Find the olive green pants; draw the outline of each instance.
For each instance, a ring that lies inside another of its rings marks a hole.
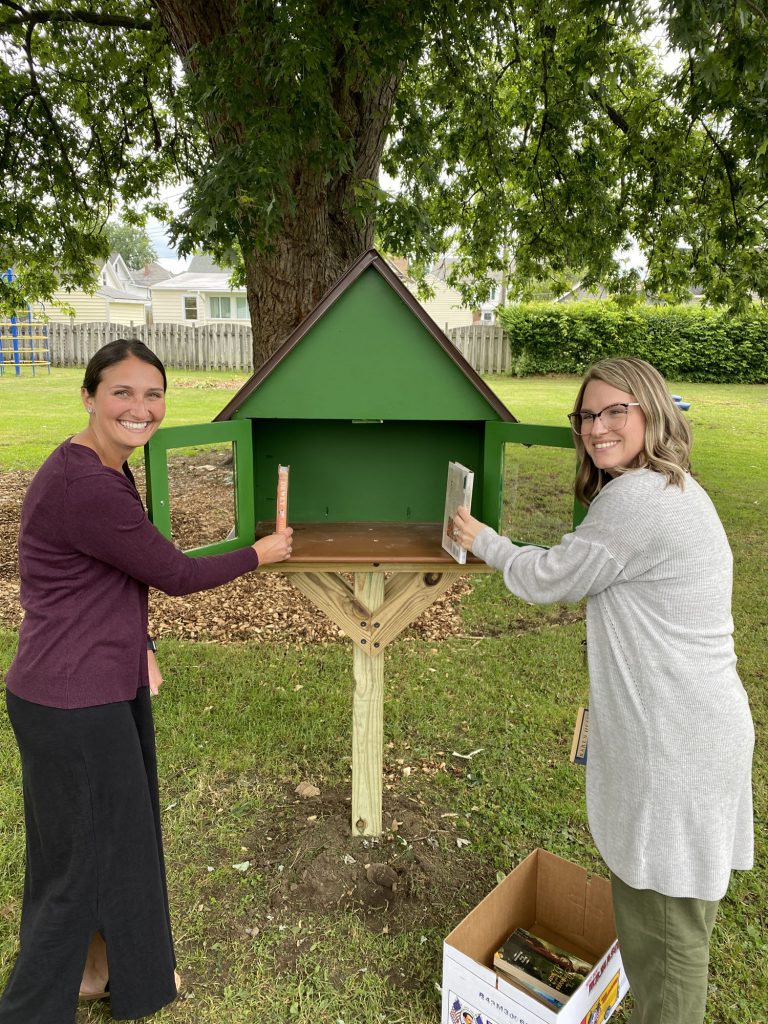
[[[695,899],[668,897],[652,890],[633,889],[611,873],[614,916],[622,959],[634,1000],[634,1010],[629,1024],[703,1024],[706,1005],[710,939],[719,903]]]

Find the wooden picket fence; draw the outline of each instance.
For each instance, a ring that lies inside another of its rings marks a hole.
[[[92,355],[106,343],[121,338],[140,338],[155,352],[167,367],[186,369],[223,369],[249,372],[253,371],[252,333],[250,325],[223,322],[197,326],[174,323],[159,323],[134,327],[103,322],[77,324],[49,323],[50,362],[54,366],[85,366]],[[511,357],[508,339],[499,325],[473,325],[450,329],[447,335],[477,372],[489,374],[511,373]]]
[[[77,324],[51,323],[49,327],[49,340],[52,365],[84,367],[95,352],[108,342],[123,338],[136,338],[143,341],[163,362],[166,367],[186,369],[224,369],[248,372],[253,371],[252,333],[250,325],[224,322],[197,326],[173,323],[161,323],[128,327],[120,324],[100,322]]]
[[[512,372],[512,361],[509,340],[500,325],[489,325],[477,324],[474,325],[452,328],[447,331],[448,336],[461,353],[479,374],[507,374]]]

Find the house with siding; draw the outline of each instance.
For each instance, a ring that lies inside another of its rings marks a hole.
[[[199,326],[222,321],[250,323],[245,287],[233,287],[230,283],[231,271],[216,265],[207,255],[195,256],[187,271],[170,279],[150,286],[153,323],[172,322]],[[460,293],[447,284],[443,277],[434,274],[428,275],[427,282],[435,294],[426,301],[416,296],[416,285],[408,276],[406,262],[394,259],[388,262],[400,279],[439,327],[445,329],[473,324],[473,311],[462,304]]]
[[[217,266],[208,256],[198,255],[193,258],[187,270],[166,280],[150,285],[152,317],[154,323],[183,323],[192,326],[201,326],[222,321],[250,323],[245,287],[234,287],[230,285],[231,270]]]
[[[416,293],[416,285],[409,277],[404,277],[402,281],[435,323],[444,331],[457,327],[467,326],[475,322],[473,310],[462,304],[462,299],[459,292],[438,277],[432,274],[428,274],[425,279],[434,294],[428,299],[421,299]]]
[[[80,289],[59,289],[54,294],[52,303],[38,303],[35,312],[43,315],[52,323],[78,323],[97,322],[116,323],[128,326],[138,326],[146,323],[149,293],[146,287],[136,285],[131,272],[120,255],[115,253],[100,266],[95,267],[95,288],[92,294]],[[71,308],[71,312],[63,308],[61,304]]]
[[[490,326],[496,323],[496,309],[506,303],[506,289],[503,273],[493,271],[489,275],[490,287],[488,297],[480,306],[471,310],[467,306],[463,306],[461,296],[457,289],[448,283],[452,271],[456,262],[455,256],[443,256],[431,266],[427,279],[430,283],[439,282],[445,291],[451,294],[456,305],[465,313],[469,313],[469,319],[457,320],[451,322],[448,326],[452,328],[469,325],[481,325]]]

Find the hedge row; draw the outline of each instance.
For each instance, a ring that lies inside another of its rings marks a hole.
[[[562,305],[542,303],[506,307],[497,314],[510,340],[514,374],[581,373],[596,360],[621,355],[638,357],[649,361],[669,379],[726,383],[768,383],[768,311],[757,309],[737,318],[721,310],[688,306],[636,306],[625,308],[611,302],[589,301]]]

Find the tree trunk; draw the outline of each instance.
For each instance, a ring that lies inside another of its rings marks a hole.
[[[351,89],[337,101],[337,108],[355,142],[355,161],[351,171],[324,186],[307,167],[297,168],[297,216],[268,252],[257,252],[247,238],[240,239],[245,264],[248,300],[254,335],[254,365],[260,365],[279,347],[297,325],[308,315],[338,278],[373,244],[375,221],[373,208],[364,217],[356,207],[358,187],[365,181],[377,181],[382,153],[399,77],[391,76],[374,91],[368,87],[364,95]]]
[[[296,214],[283,222],[282,230],[271,238],[268,247],[258,245],[247,225],[237,233],[244,263],[249,310],[253,329],[255,367],[267,360],[355,260],[372,245],[374,236],[375,203],[360,207],[361,185],[367,181],[377,182],[384,144],[402,68],[381,72],[380,81],[371,81],[370,75],[355,77],[345,73],[343,47],[339,47],[340,61],[337,75],[328,84],[330,99],[353,149],[349,169],[330,180],[305,160],[293,167],[289,178]],[[234,22],[234,6],[225,0],[152,0],[163,23],[189,74],[195,75],[195,47],[221,39],[222,57],[226,60],[226,34],[239,29]],[[242,140],[244,126],[228,124],[225,132],[205,108],[199,111],[207,128],[213,156],[236,135]]]
[[[358,225],[341,223],[339,232],[330,232],[329,227],[335,217],[327,202],[321,202],[311,212],[305,205],[290,234],[285,234],[276,241],[274,248],[267,253],[261,253],[248,248],[247,239],[242,242],[246,275],[246,286],[253,333],[254,365],[259,366],[281,345],[299,323],[308,315],[334,283],[359,256],[372,245],[373,225],[361,231]]]

